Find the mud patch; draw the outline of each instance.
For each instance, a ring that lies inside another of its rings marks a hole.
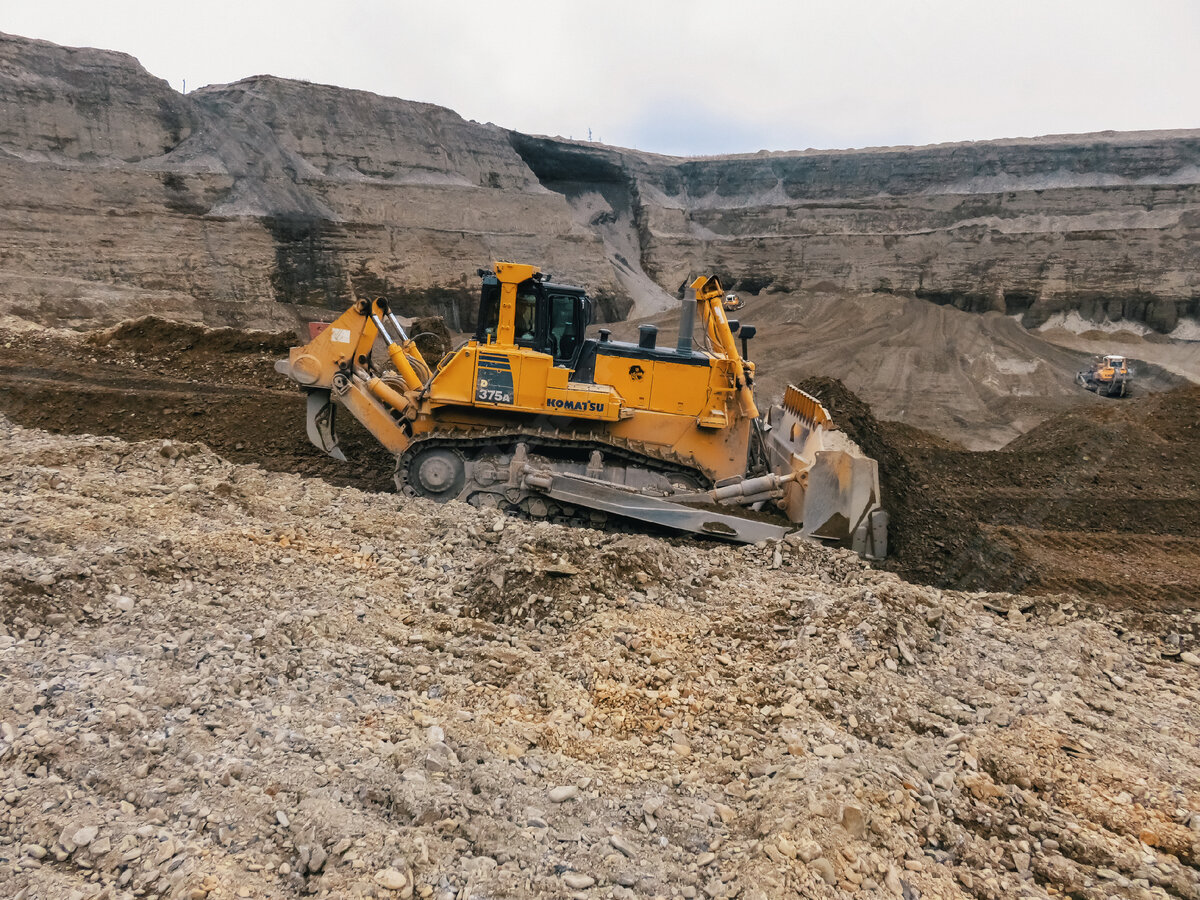
[[[292,332],[279,333],[243,330],[231,328],[210,328],[200,324],[174,321],[152,316],[146,316],[89,334],[86,343],[98,347],[109,346],[141,354],[172,353],[191,351],[237,354],[263,352],[286,354],[296,342],[296,335]]]

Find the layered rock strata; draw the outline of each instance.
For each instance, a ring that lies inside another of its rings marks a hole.
[[[102,322],[150,312],[238,324],[287,321],[299,306],[340,308],[357,295],[385,295],[413,314],[440,313],[459,329],[472,325],[476,268],[496,258],[524,258],[589,287],[607,319],[666,310],[684,282],[701,271],[717,270],[743,293],[794,293],[813,289],[908,295],[970,311],[1000,310],[1032,327],[1072,311],[1092,322],[1132,322],[1169,335],[1200,313],[1200,131],[1113,133],[911,147],[678,158],[507,131],[428,104],[264,76],[181,95],[125,55],[0,35],[0,303],[5,311],[66,323]]]

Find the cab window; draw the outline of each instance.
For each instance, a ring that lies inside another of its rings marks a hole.
[[[556,363],[568,362],[574,358],[579,342],[579,337],[582,330],[579,326],[579,304],[576,297],[568,295],[551,295],[549,299],[549,315],[548,336],[549,350]]]
[[[535,292],[522,290],[518,292],[514,317],[514,336],[517,343],[524,346],[532,346],[536,337],[537,313],[537,298]]]
[[[501,291],[499,283],[493,279],[490,283],[486,279],[482,287],[480,308],[476,334],[476,340],[482,343],[489,343],[496,339],[500,311]]]

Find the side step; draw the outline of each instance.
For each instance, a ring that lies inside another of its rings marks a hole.
[[[783,539],[793,528],[731,515],[713,510],[703,509],[632,491],[587,477],[526,468],[524,486],[561,502],[598,510],[680,531],[696,533],[717,539],[743,543]]]

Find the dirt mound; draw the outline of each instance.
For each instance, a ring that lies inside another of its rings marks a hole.
[[[1021,453],[1034,453],[1063,446],[1082,447],[1099,433],[1119,434],[1129,439],[1123,442],[1127,454],[1139,455],[1139,444],[1177,443],[1185,446],[1200,437],[1200,386],[1185,384],[1171,391],[1114,402],[1073,412],[1042,424],[1006,445],[1005,450]]]
[[[994,590],[1019,590],[1031,581],[1027,556],[992,540],[946,496],[937,474],[925,470],[914,451],[960,453],[971,458],[976,455],[910,426],[879,422],[868,405],[836,378],[816,377],[801,380],[796,386],[820,400],[840,429],[878,462],[882,503],[889,513],[889,557],[885,566],[913,580],[949,586]]]
[[[1170,391],[1140,399],[1076,411],[1045,423],[1010,443],[1003,451],[1007,458],[1021,460],[1023,479],[1048,483],[1079,469],[1100,467],[1088,490],[1093,496],[1119,503],[1131,493],[1168,509],[1175,500],[1196,494],[1200,473],[1200,386],[1186,385]],[[1190,515],[1185,522],[1159,522],[1159,533],[1187,533],[1193,524]],[[1128,530],[1132,522],[1111,521],[1112,530]],[[1152,514],[1149,524],[1144,517],[1135,525],[1141,530],[1163,516]]]
[[[1141,409],[1131,408],[1125,411],[1132,421],[1140,422],[1165,439],[1182,443],[1192,442],[1194,447],[1200,442],[1200,385],[1189,384],[1170,392],[1147,398]]]
[[[1067,591],[1141,609],[1187,607],[1200,587],[1200,387],[1189,385],[1129,401],[1095,404],[1049,419],[997,451],[971,451],[905,424],[878,421],[867,404],[835,378],[809,378],[796,385],[821,400],[840,427],[879,463],[883,502],[890,515],[889,558],[884,565],[910,580],[946,587],[1004,591]],[[1136,555],[1139,572],[1131,578],[1129,559]]]
[[[1158,606],[1179,608],[1194,604],[1200,581],[1200,387],[1188,385],[1130,402],[1095,405],[1046,421],[999,451],[968,452],[927,442],[903,442],[900,430],[893,431],[913,478],[896,531],[906,539],[889,565],[911,578],[942,585],[1007,590],[1069,591],[1143,609]]]
[[[422,355],[432,366],[453,348],[453,337],[441,315],[414,318],[408,332],[415,342]]]
[[[1072,408],[1097,402],[1095,397],[1074,385],[1074,375],[1083,365],[1082,355],[1050,344],[1003,314],[978,315],[912,298],[834,292],[765,296],[751,300],[740,315],[743,322],[770,322],[751,343],[750,350],[760,369],[757,379],[763,398],[781,397],[785,383],[832,373],[867,403],[881,420],[900,420],[976,449],[996,449],[1038,422]]]
[[[261,352],[286,353],[297,341],[294,332],[268,332],[243,330],[232,328],[210,328],[201,324],[169,320],[154,316],[143,316],[91,334],[87,338],[89,344],[96,346],[114,345],[123,349],[147,354],[188,351],[202,351],[210,353],[246,353]]]

